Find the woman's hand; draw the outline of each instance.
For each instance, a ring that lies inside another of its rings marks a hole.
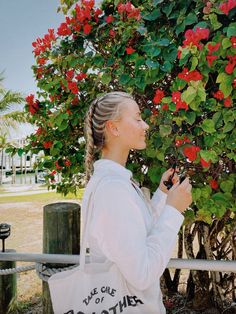
[[[168,192],[167,201],[166,199],[166,204],[170,205],[174,207],[179,211],[183,213],[186,209],[192,202],[192,193],[191,195],[192,186],[189,181],[189,180],[188,176],[180,185],[179,182],[175,183],[172,187]]]
[[[163,173],[160,183],[159,188],[161,191],[167,194],[168,194],[169,191],[168,190],[164,183],[164,181],[168,181],[169,177],[173,174],[174,170],[173,168],[171,168],[169,169]],[[178,181],[179,183],[179,178],[177,174],[175,173],[172,179],[173,184],[177,183]],[[177,169],[174,171],[178,172],[178,169]]]

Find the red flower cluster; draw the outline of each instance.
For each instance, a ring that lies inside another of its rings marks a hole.
[[[225,72],[228,74],[232,74],[236,65],[236,55],[230,56],[229,54],[227,57],[229,60],[225,68]]]
[[[75,76],[75,79],[79,80],[79,81],[84,79],[87,78],[87,74],[82,72],[80,73],[79,74]]]
[[[129,54],[131,54],[136,51],[136,50],[131,47],[127,47],[126,49],[126,53]]]
[[[183,42],[184,47],[194,45],[198,47],[200,50],[202,47],[202,45],[198,43],[202,40],[208,38],[210,33],[208,29],[196,27],[196,31],[192,30],[187,30],[185,33],[185,39]]]
[[[68,81],[68,87],[72,94],[78,94],[79,90],[76,82],[70,81]]]
[[[64,164],[66,167],[70,167],[71,165],[71,161],[68,159],[67,158],[64,162]]]
[[[106,23],[111,23],[116,19],[111,15],[107,16],[105,19]]]
[[[181,92],[177,91],[176,92],[172,92],[172,100],[176,105],[176,111],[178,111],[180,109],[188,110],[188,104],[186,102],[182,101],[181,96]]]
[[[162,99],[164,96],[164,92],[162,90],[158,89],[157,89],[154,96],[153,101],[154,104],[159,104],[162,100]]]
[[[163,111],[168,111],[169,109],[169,108],[168,104],[163,104],[161,108]]]
[[[213,179],[209,181],[211,188],[216,190],[219,186],[218,187],[218,182],[215,180]]]
[[[213,97],[219,100],[223,100],[224,99],[224,95],[222,91],[220,90],[216,91],[218,92],[213,93]]]
[[[232,105],[232,99],[229,97],[227,97],[224,101],[224,106],[227,107],[231,107]]]
[[[58,28],[57,33],[60,37],[61,36],[71,35],[72,33],[71,29],[69,28],[66,22],[63,22]]]
[[[48,29],[48,34],[45,35],[42,39],[38,38],[37,38],[35,42],[32,43],[32,45],[34,48],[33,53],[34,51],[35,56],[39,56],[42,53],[46,51],[46,49],[50,49],[51,47],[51,42],[56,40],[56,38],[54,34],[54,29]]]
[[[70,71],[69,69],[66,73],[66,78],[69,82],[70,81],[74,78],[74,71],[72,68]]]
[[[229,0],[226,2],[222,3],[219,7],[219,8],[224,14],[228,15],[230,10],[232,10],[235,6],[236,8],[236,0]]]
[[[215,53],[219,48],[221,44],[220,43],[216,43],[213,45],[210,44],[210,42],[207,46],[208,50],[209,51],[207,56],[206,57],[206,58],[208,62],[209,67],[211,67],[214,60],[215,60],[219,57],[218,56],[212,55],[214,51]]]
[[[138,22],[141,19],[140,10],[139,8],[135,8],[131,2],[129,1],[126,3],[119,3],[117,6],[118,12],[120,15],[124,14],[122,15],[126,14],[127,18],[133,18],[137,20]]]
[[[182,72],[178,74],[178,77],[181,79],[186,81],[187,82],[193,81],[197,81],[202,79],[202,76],[200,72],[196,70],[190,71],[186,68],[184,68]]]
[[[185,147],[183,150],[184,155],[191,161],[192,161],[196,160],[197,156],[197,151],[198,153],[200,151],[200,147],[192,145],[192,146]]]
[[[29,109],[28,109],[31,114],[34,115],[39,109],[39,102],[38,100],[34,100],[34,96],[35,95],[32,94],[28,95],[25,99],[28,105]]]
[[[183,139],[175,139],[175,145],[178,147],[186,143],[190,143],[191,142],[190,139],[186,138],[188,137],[186,136],[185,135]]]
[[[43,143],[43,147],[46,149],[48,149],[52,147],[53,143],[52,141],[46,141]]]
[[[231,43],[233,48],[236,48],[236,36],[232,36],[230,39]]]
[[[111,37],[115,37],[116,33],[115,31],[111,29],[109,32],[109,34]]]
[[[206,168],[210,166],[211,162],[211,160],[207,161],[209,162],[206,161],[202,158],[200,158],[200,160],[202,167]]]
[[[58,159],[55,163],[56,169],[61,170],[63,167],[60,166],[58,162]]]

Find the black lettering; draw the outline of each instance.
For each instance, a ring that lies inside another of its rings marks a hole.
[[[115,314],[117,313],[116,310],[116,309],[118,305],[118,302],[116,305],[110,308],[109,307],[109,311],[114,311],[111,313]]]
[[[123,299],[123,304],[122,301],[119,301],[119,305],[120,313],[122,313],[124,308],[128,307],[127,306],[126,300],[126,296],[124,296]]]
[[[139,299],[137,299],[137,296],[133,296],[135,303],[136,301],[136,306],[139,302],[141,304],[145,304]]]
[[[136,303],[134,301],[132,296],[128,296],[127,294],[126,298],[127,296],[127,302],[128,306],[136,306]]]
[[[100,313],[103,314],[109,314],[109,312],[105,310],[104,310]]]
[[[76,313],[78,314],[85,314],[85,313],[80,311],[78,312]],[[75,312],[71,313],[73,314]]]
[[[74,310],[68,310],[70,311],[63,313],[66,314],[74,314]],[[79,312],[76,314],[83,314],[85,313]]]

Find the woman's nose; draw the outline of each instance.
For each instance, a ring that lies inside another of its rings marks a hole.
[[[147,130],[149,129],[149,125],[144,121],[144,129]]]

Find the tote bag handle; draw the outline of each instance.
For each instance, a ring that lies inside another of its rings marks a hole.
[[[100,182],[105,178],[103,176],[96,184],[95,190],[90,193],[87,205],[86,216],[85,218],[84,233],[81,240],[80,260],[80,269],[83,270],[84,270],[85,264],[86,251],[87,239],[88,241],[89,224],[91,219],[93,206],[90,206],[91,201],[92,197],[95,193],[98,187]]]

